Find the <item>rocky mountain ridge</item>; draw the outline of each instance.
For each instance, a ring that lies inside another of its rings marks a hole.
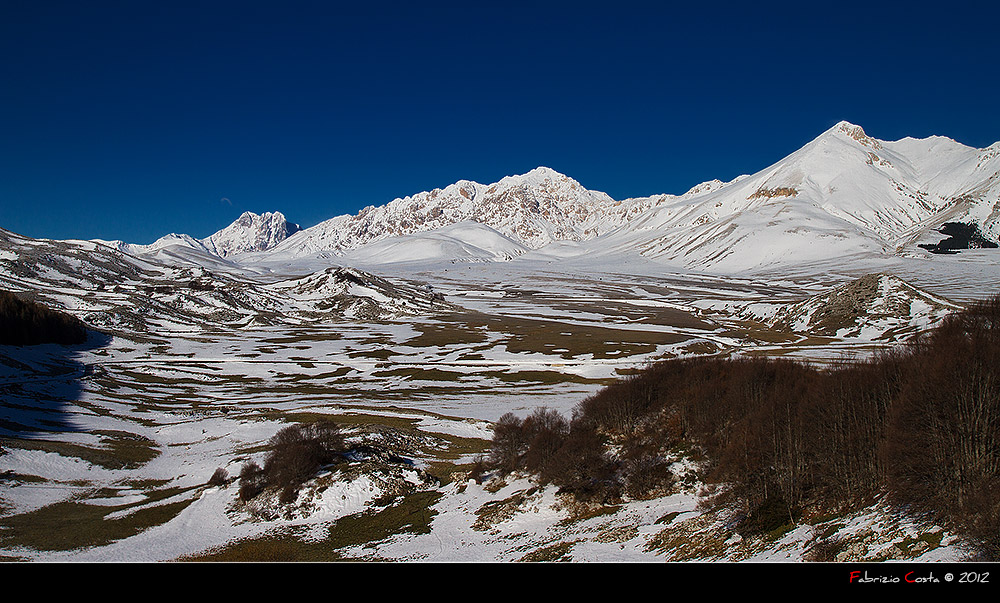
[[[260,215],[245,211],[238,219],[227,227],[215,233],[202,241],[209,250],[223,258],[242,253],[265,251],[274,247],[296,232],[302,230],[299,225],[288,222],[282,212],[266,212]]]
[[[183,247],[225,258],[242,254],[265,251],[275,247],[289,236],[302,230],[299,225],[289,222],[281,212],[266,212],[260,215],[247,211],[231,224],[203,239],[198,239],[186,234],[171,233],[163,236],[150,244],[135,244],[118,241],[106,242],[130,254],[154,255],[165,249]]]
[[[173,245],[197,247],[224,258],[273,257],[291,259],[318,254],[364,258],[370,244],[374,261],[399,261],[400,254],[386,254],[387,241],[413,236],[423,247],[438,246],[432,257],[445,260],[507,260],[521,252],[551,249],[568,243],[579,247],[577,254],[637,253],[654,260],[684,267],[730,272],[833,256],[893,256],[925,254],[944,238],[942,226],[961,223],[977,231],[976,246],[987,248],[1000,239],[1000,143],[978,150],[941,136],[884,141],[868,136],[860,126],[841,121],[803,147],[764,170],[726,182],[715,180],[698,185],[681,195],[664,194],[617,200],[602,192],[587,190],[577,181],[545,166],[486,185],[467,180],[366,208],[353,215],[341,215],[300,231],[288,226],[281,214],[244,215],[233,224],[202,241],[173,234],[150,246],[133,250],[148,253]],[[479,224],[482,228],[430,235],[459,224]],[[508,240],[501,252],[482,251],[497,247],[498,236]]]

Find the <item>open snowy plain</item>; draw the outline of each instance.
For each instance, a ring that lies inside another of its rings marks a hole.
[[[848,559],[961,560],[962,544],[939,527],[916,525],[875,505],[866,513],[803,524],[773,540],[746,542],[725,533],[722,519],[700,511],[696,469],[676,458],[680,487],[667,497],[596,506],[577,504],[525,477],[479,483],[464,473],[486,448],[496,419],[546,406],[570,417],[575,405],[613,380],[660,359],[700,354],[774,354],[822,364],[846,361],[904,341],[965,303],[1000,291],[1000,254],[993,248],[934,254],[922,248],[945,220],[969,220],[995,240],[997,191],[996,148],[966,152],[940,140],[883,143],[841,123],[783,163],[730,183],[707,183],[684,195],[615,202],[545,168],[489,186],[466,182],[299,231],[248,219],[204,242],[177,235],[145,247],[116,242],[35,240],[0,230],[0,286],[81,317],[95,329],[87,345],[0,346],[0,554],[9,559],[51,561],[285,560],[506,561],[805,560],[821,538],[847,540]],[[322,416],[338,422],[352,443],[372,445],[390,457],[357,456],[311,479],[291,505],[271,499],[241,503],[235,478],[246,461],[264,459],[267,441],[284,426]],[[929,146],[947,146],[946,165],[933,164]],[[522,208],[535,222],[496,212],[509,204]],[[372,224],[398,228],[368,239]],[[356,229],[359,219],[381,212],[379,219]],[[555,218],[576,215],[575,231]],[[473,201],[486,198],[489,211],[480,215]],[[872,192],[855,195],[848,182]]]

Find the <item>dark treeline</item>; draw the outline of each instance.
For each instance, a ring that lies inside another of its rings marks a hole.
[[[612,501],[626,495],[636,498],[657,495],[674,480],[666,465],[679,450],[702,461],[704,482],[716,485],[708,505],[736,510],[741,533],[760,533],[799,521],[805,513],[844,511],[864,506],[881,496],[911,513],[945,523],[967,535],[978,547],[982,559],[1000,559],[1000,429],[1000,295],[949,317],[938,327],[901,348],[864,360],[825,369],[781,359],[711,357],[668,360],[613,384],[578,404],[570,421],[553,411],[540,409],[522,420],[509,413],[497,422],[488,465],[495,471],[525,470],[580,497]]]
[[[72,344],[84,343],[87,339],[87,330],[83,323],[73,316],[50,309],[43,305],[21,299],[13,293],[0,290],[0,345],[32,345],[45,343]]]

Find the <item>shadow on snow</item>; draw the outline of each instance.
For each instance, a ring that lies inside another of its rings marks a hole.
[[[73,424],[72,409],[81,399],[85,379],[93,373],[93,365],[88,365],[80,359],[86,352],[108,346],[112,336],[89,329],[86,342],[74,345],[46,344],[16,346],[12,345],[0,345],[0,439],[33,439],[45,433],[79,431],[79,427]]]

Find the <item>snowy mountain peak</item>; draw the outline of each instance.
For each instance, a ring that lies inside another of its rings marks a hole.
[[[225,257],[243,253],[264,251],[274,247],[301,228],[297,225],[289,223],[281,212],[266,212],[261,215],[246,211],[232,224],[201,241],[206,248],[221,257]]]
[[[494,186],[505,186],[510,187],[515,186],[538,187],[566,186],[570,188],[581,188],[580,183],[568,176],[550,168],[543,166],[539,166],[523,174],[508,176],[497,182]]]
[[[538,166],[520,177],[527,181],[550,180],[572,180],[571,178],[551,168],[543,166]]]
[[[382,206],[368,206],[355,215],[338,216],[293,236],[279,247],[281,252],[296,255],[327,251],[341,254],[387,238],[431,231],[464,222],[476,222],[496,231],[516,244],[534,250],[555,241],[577,241],[589,239],[622,224],[618,203],[605,193],[587,190],[578,182],[548,167],[540,166],[524,174],[509,176],[489,185],[463,180],[448,186],[394,200]],[[612,224],[605,224],[605,216],[616,211]]]
[[[539,166],[522,175],[525,177],[534,176],[538,177],[557,178],[568,178],[564,175],[551,168],[544,166]]]
[[[867,135],[862,127],[851,123],[847,121],[840,121],[821,136],[821,138],[827,137],[832,135],[841,138],[845,137],[871,149],[878,150],[882,148],[880,141]]]
[[[684,197],[691,197],[715,191],[727,184],[717,179],[713,179],[696,185],[687,191],[684,195]]]
[[[831,127],[829,131],[835,131],[852,132],[859,131],[864,135],[864,131],[861,126],[845,120],[841,120]]]

